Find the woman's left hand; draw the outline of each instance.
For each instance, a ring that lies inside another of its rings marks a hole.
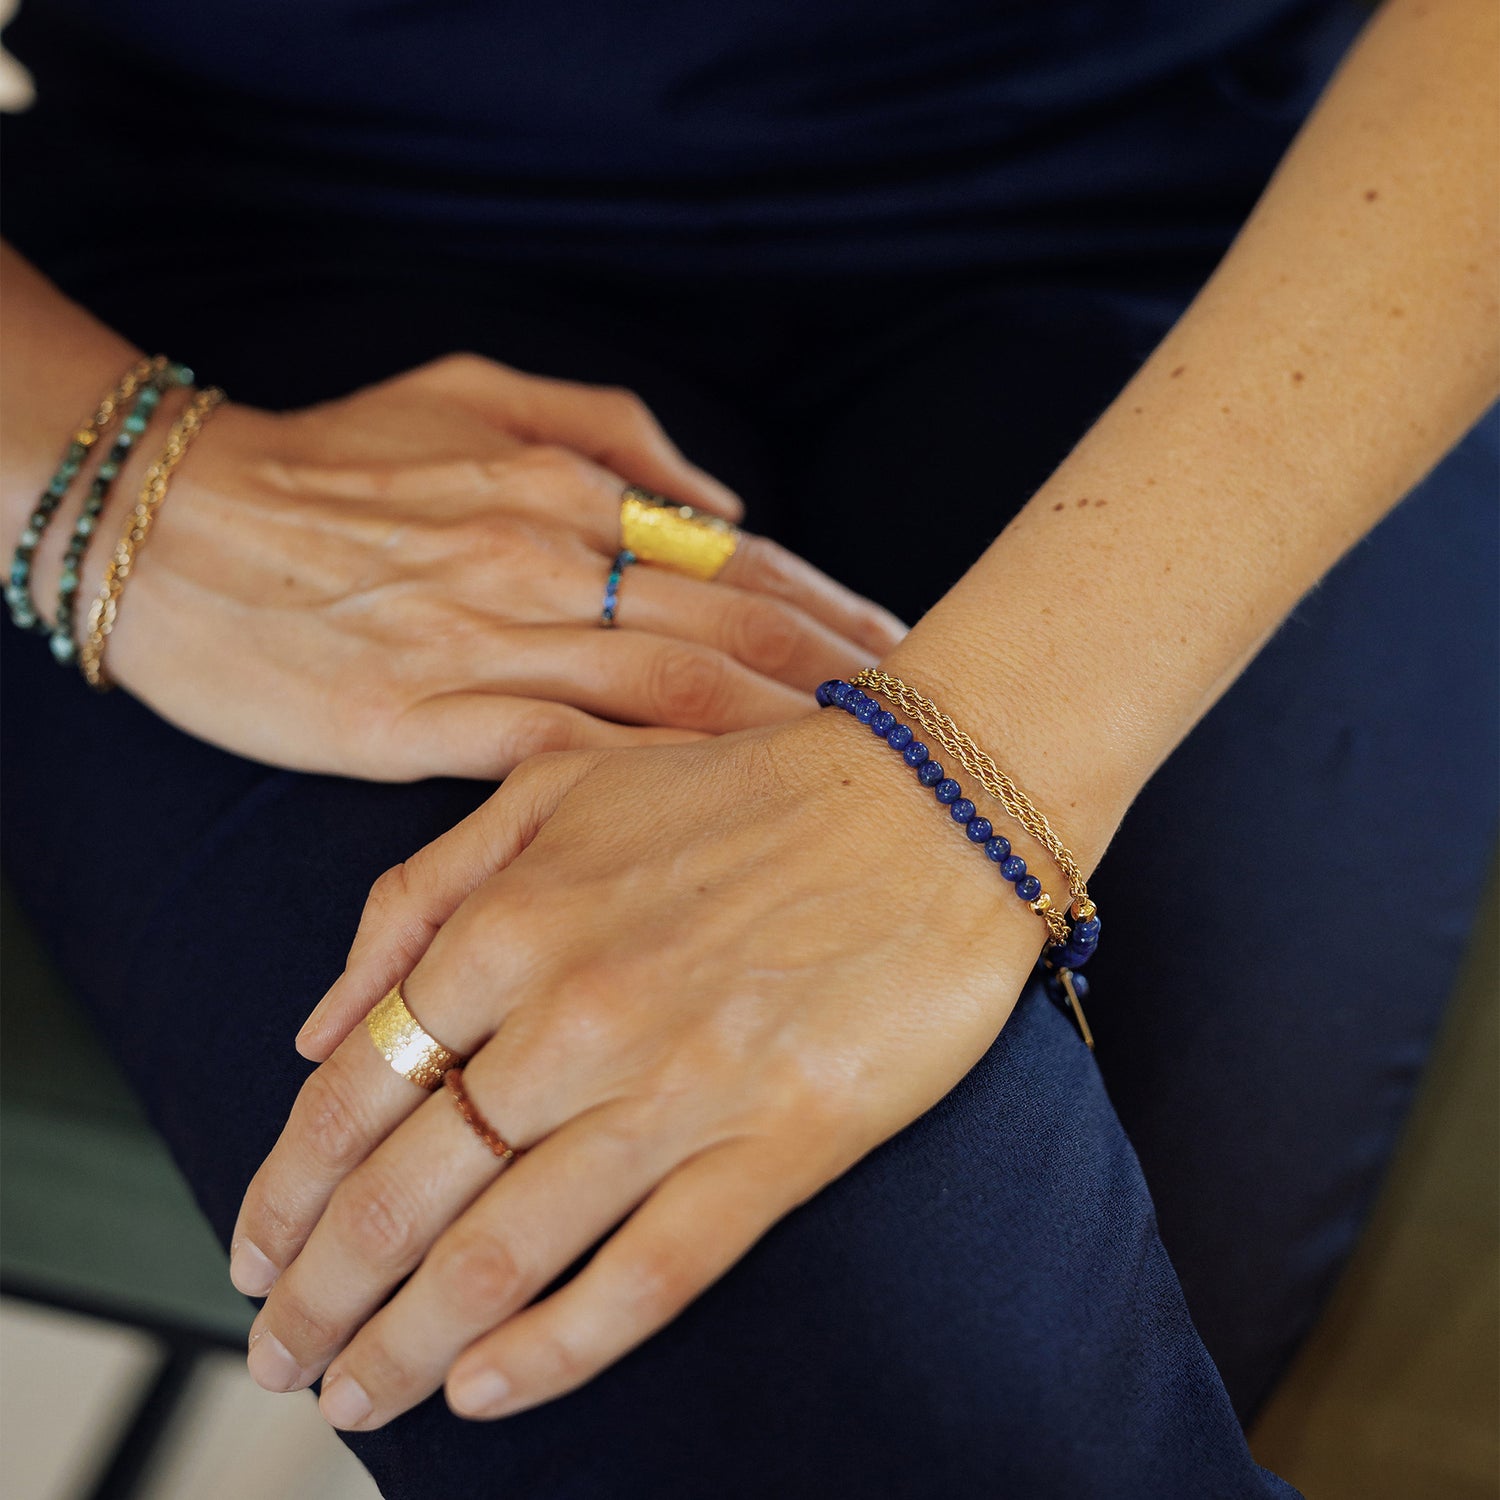
[[[494,1417],[537,1405],[582,1384],[676,1315],[780,1218],[944,1096],[984,1053],[1009,1015],[1042,943],[1044,927],[890,750],[845,713],[832,712],[682,747],[548,755],[526,762],[476,814],[375,884],[345,971],[297,1040],[305,1055],[324,1060],[303,1086],[281,1138],[250,1184],[235,1231],[231,1274],[242,1291],[270,1297],[252,1329],[250,1371],[268,1389],[298,1389],[325,1373],[321,1409],[336,1427],[377,1428],[445,1384],[450,1405],[463,1416]],[[386,988],[401,978],[410,1009],[442,1043],[471,1057],[463,1077],[474,1105],[522,1155],[502,1168],[444,1093],[429,1096],[388,1066],[359,1023]],[[601,1239],[585,1270],[541,1302],[535,1297]]]

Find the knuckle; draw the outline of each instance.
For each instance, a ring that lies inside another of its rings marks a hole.
[[[645,401],[636,392],[624,387],[612,386],[599,388],[598,398],[609,417],[623,427],[656,429],[657,423]]]
[[[373,883],[366,901],[361,921],[379,922],[388,918],[390,914],[404,904],[409,894],[409,875],[406,862],[387,868]]]
[[[439,1240],[429,1256],[428,1263],[440,1297],[469,1316],[482,1313],[497,1316],[524,1297],[528,1289],[528,1274],[508,1240],[482,1230],[459,1225]]]
[[[305,1148],[319,1167],[328,1172],[342,1174],[359,1162],[364,1154],[365,1133],[359,1108],[349,1087],[329,1064],[324,1064],[308,1077],[298,1097],[299,1122]]]
[[[349,1178],[335,1192],[329,1209],[340,1241],[350,1247],[359,1261],[381,1269],[398,1270],[410,1266],[419,1252],[419,1218],[407,1188],[386,1170],[369,1165]]]
[[[518,767],[509,780],[513,782],[520,769],[532,763],[535,757],[551,752],[564,751],[572,747],[575,722],[572,715],[560,706],[538,701],[517,708],[507,723],[506,738],[508,753]]]
[[[276,1336],[301,1363],[310,1363],[329,1351],[341,1346],[345,1333],[343,1326],[298,1295],[292,1287],[279,1283],[275,1290],[275,1304],[269,1321]]]
[[[668,645],[657,650],[650,665],[646,690],[648,703],[652,704],[661,722],[692,726],[715,721],[722,715],[727,700],[729,685],[726,659],[713,653],[689,647]]]
[[[681,1251],[665,1242],[635,1251],[620,1273],[622,1298],[640,1320],[651,1321],[665,1318],[692,1298],[694,1290],[694,1272]]]
[[[764,596],[742,595],[732,606],[730,618],[732,652],[742,661],[764,673],[777,674],[793,664],[801,645],[801,632],[793,615],[785,605]]]
[[[537,486],[552,489],[572,489],[586,483],[589,470],[587,462],[580,454],[557,444],[539,443],[527,446],[512,458],[511,462],[520,464],[530,478]]]

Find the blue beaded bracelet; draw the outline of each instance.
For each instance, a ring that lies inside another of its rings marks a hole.
[[[938,803],[947,807],[953,821],[962,827],[970,842],[978,845],[1019,897],[1041,914],[1051,909],[1050,898],[1044,898],[1040,879],[1028,872],[1024,859],[1012,853],[1010,841],[994,833],[991,821],[980,815],[973,801],[963,795],[962,785],[931,757],[928,747],[916,738],[914,731],[856,686],[837,678],[821,683],[814,696],[821,707],[837,706],[868,727],[915,770],[918,783],[932,790]],[[1065,919],[1067,936],[1059,939],[1049,924],[1049,940],[1038,961],[1048,995],[1071,1012],[1090,1050],[1094,1043],[1079,1002],[1087,995],[1088,984],[1077,970],[1094,955],[1101,925],[1096,914]]]

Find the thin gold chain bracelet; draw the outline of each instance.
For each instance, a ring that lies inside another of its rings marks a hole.
[[[968,770],[1023,828],[1045,848],[1067,880],[1074,916],[1083,921],[1095,916],[1097,908],[1088,894],[1085,878],[1077,862],[1045,817],[1011,778],[1001,771],[994,760],[932,702],[895,676],[870,667],[859,672],[849,679],[854,686],[876,692],[910,716]]]
[[[821,707],[837,707],[865,726],[915,773],[918,784],[928,788],[973,845],[998,867],[998,873],[1044,922],[1050,938],[1037,960],[1047,994],[1072,1016],[1085,1043],[1093,1049],[1093,1036],[1081,1006],[1090,989],[1080,970],[1097,950],[1101,924],[1076,860],[1032,802],[948,716],[898,678],[877,669],[865,669],[848,681],[834,678],[819,685],[814,697]],[[1034,873],[964,791],[909,725],[881,706],[867,686],[897,707],[980,781],[983,786],[1048,851],[1067,875],[1073,900],[1073,918],[1054,904]]]
[[[171,429],[162,452],[146,472],[138,498],[107,565],[101,587],[88,612],[86,633],[78,657],[80,669],[90,685],[101,692],[112,686],[104,671],[103,659],[106,643],[117,621],[121,595],[134,567],[136,555],[150,533],[156,514],[166,496],[173,473],[209,416],[226,398],[222,389],[212,387],[196,392]]]

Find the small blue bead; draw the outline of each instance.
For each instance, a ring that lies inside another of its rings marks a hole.
[[[985,843],[990,839],[992,832],[992,825],[987,819],[980,817],[974,817],[967,823],[966,834],[971,841],[981,844]]]
[[[1035,900],[1041,894],[1041,884],[1038,878],[1033,875],[1026,875],[1025,877],[1017,881],[1015,888],[1017,896],[1027,901]]]
[[[965,824],[975,817],[976,809],[974,803],[966,798],[961,798],[950,805],[950,813],[954,821]]]
[[[940,804],[950,804],[956,801],[961,795],[961,786],[957,781],[951,778],[945,778],[937,782],[933,789],[935,796]]]
[[[945,779],[945,774],[941,763],[927,759],[918,768],[917,778],[920,784],[926,787],[933,787]]]
[[[905,748],[902,753],[905,761],[910,767],[917,767],[928,761],[929,753],[927,747],[919,741],[912,740]]]
[[[1074,941],[1081,939],[1091,942],[1097,942],[1100,930],[1100,921],[1097,915],[1078,922],[1074,925],[1071,936]]]
[[[1089,982],[1086,977],[1080,974],[1073,973],[1071,977],[1074,991],[1080,1003],[1088,998],[1090,987]]]
[[[75,644],[70,635],[60,633],[51,635],[49,644],[53,656],[60,663],[65,664],[72,661],[76,652]]]
[[[999,867],[1000,874],[1008,881],[1015,882],[1021,880],[1026,874],[1026,865],[1024,859],[1015,855],[1010,855],[1001,861]]]
[[[869,721],[869,726],[872,732],[881,738],[885,738],[896,723],[895,716],[888,711],[878,711]]]
[[[857,705],[853,711],[854,716],[858,722],[869,725],[880,709],[876,701],[865,695],[864,701]]]
[[[914,736],[910,727],[904,724],[898,723],[886,734],[887,741],[891,748],[897,751],[903,751],[912,743]]]
[[[856,691],[850,684],[841,680],[835,680],[834,686],[830,694],[831,702],[833,706],[843,707],[850,695]]]
[[[821,707],[830,706],[833,702],[833,692],[840,684],[838,680],[827,680],[819,685],[815,694],[816,700]]]
[[[874,702],[859,689],[851,686],[849,693],[845,695],[841,705],[846,711],[852,714],[863,704]]]

